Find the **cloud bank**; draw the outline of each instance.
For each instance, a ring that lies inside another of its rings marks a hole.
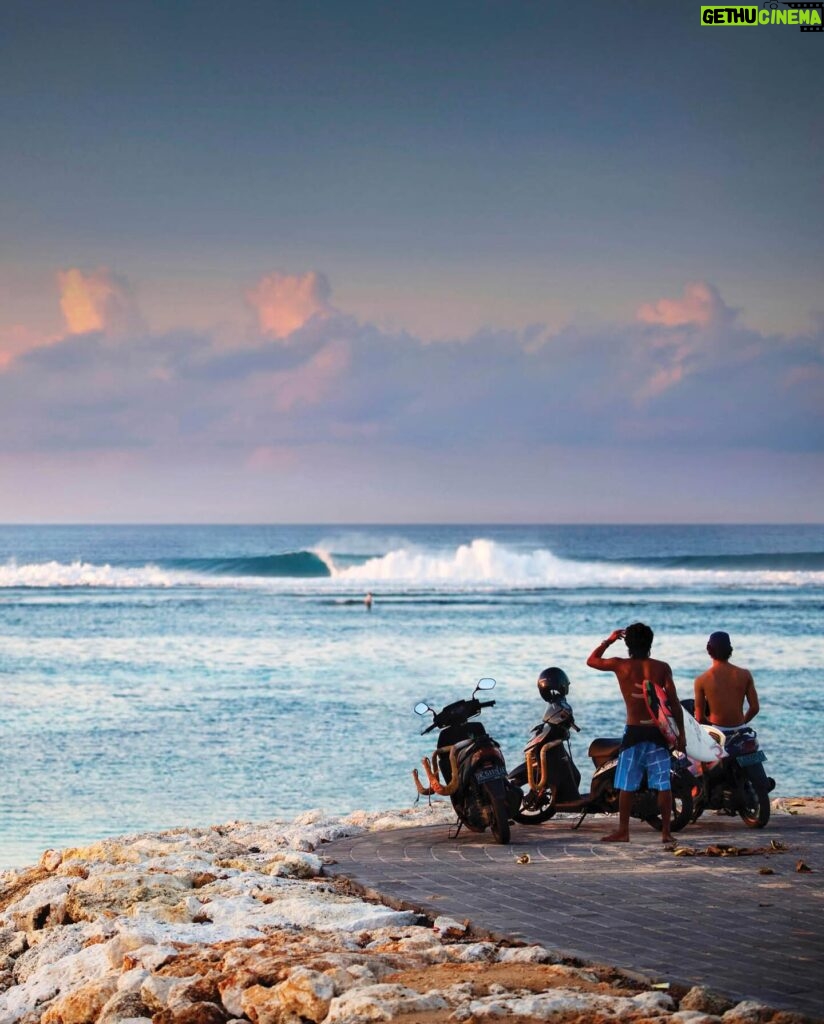
[[[524,478],[545,479],[549,450],[575,486],[589,486],[574,454],[599,451],[603,464],[619,466],[631,489],[652,488],[650,475],[676,460],[691,466],[690,495],[703,485],[702,470],[717,455],[713,480],[720,482],[731,459],[755,468],[766,452],[774,469],[792,466],[783,485],[803,492],[810,472],[800,464],[824,449],[824,329],[797,336],[770,336],[748,329],[711,283],[690,283],[679,298],[660,298],[640,306],[634,321],[597,329],[489,331],[434,343],[358,321],[333,307],[330,286],[322,274],[268,274],[246,293],[258,316],[258,330],[232,347],[204,332],[152,333],[143,322],[128,283],[106,271],[67,270],[58,277],[67,332],[55,340],[20,335],[0,363],[0,458],[25,463],[45,458],[94,465],[95,480],[117,465],[141,465],[150,481],[153,466],[164,465],[167,479],[197,463],[217,475],[238,471],[289,481],[299,489],[312,477],[323,492],[318,452],[345,482],[366,463],[413,467],[421,488],[434,465],[456,486],[480,487],[479,467],[488,467],[490,487],[516,462]]]
[[[824,342],[821,332],[799,337],[768,337],[746,328],[711,284],[688,284],[682,297],[641,305],[635,322],[596,331],[486,331],[467,338],[428,344],[405,333],[388,333],[334,310],[324,276],[270,274],[250,290],[261,320],[258,336],[228,351],[207,334],[156,334],[134,328],[142,322],[127,283],[102,270],[89,274],[69,269],[58,276],[68,333],[57,341],[12,353],[0,378],[0,448],[22,451],[123,448],[184,448],[191,443],[252,453],[268,447],[322,442],[343,445],[382,441],[419,448],[512,444],[614,444],[644,447],[716,445],[818,452],[824,441]]]

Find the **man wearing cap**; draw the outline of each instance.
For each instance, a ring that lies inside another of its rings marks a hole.
[[[721,631],[711,633],[706,650],[712,659],[712,666],[695,680],[694,686],[695,704],[695,717],[700,722],[707,722],[723,729],[734,729],[751,721],[759,711],[759,702],[752,675],[749,671],[732,664],[729,660],[733,650],[729,634]]]

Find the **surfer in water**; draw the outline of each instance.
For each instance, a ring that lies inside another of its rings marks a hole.
[[[721,631],[711,633],[706,648],[713,665],[704,673],[695,679],[694,687],[695,703],[695,716],[698,722],[707,722],[725,730],[735,729],[749,723],[758,713],[760,706],[752,675],[749,671],[729,662],[733,649],[729,634]]]
[[[604,842],[628,842],[630,817],[634,796],[646,771],[649,788],[658,790],[658,803],[662,824],[662,842],[671,842],[670,822],[672,811],[672,795],[670,787],[670,750],[666,739],[649,715],[644,694],[644,682],[649,681],[664,688],[679,730],[676,749],[685,750],[685,738],[682,710],[673,681],[670,666],[665,662],[650,658],[650,653],[654,635],[650,627],[642,623],[635,623],[624,629],[616,629],[594,649],[587,660],[588,667],[615,673],[626,707],[626,726],[621,746],[615,780],[619,795],[619,825],[617,831],[602,837]],[[619,639],[624,639],[630,657],[604,657],[606,650]]]

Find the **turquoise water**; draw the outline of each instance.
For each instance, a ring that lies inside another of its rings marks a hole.
[[[515,764],[529,728],[541,713],[534,682],[542,667],[558,663],[572,678],[571,700],[583,731],[574,742],[585,779],[588,740],[620,731],[623,706],[613,679],[585,668],[588,651],[612,629],[640,618],[656,630],[654,654],[671,662],[679,691],[690,694],[694,676],[706,667],[705,636],[715,628],[730,631],[736,650],[732,659],[753,669],[763,708],[755,723],[781,795],[822,794],[824,779],[818,752],[824,714],[824,527],[1,527],[0,535],[0,867],[28,863],[47,847],[75,844],[126,831],[291,815],[312,806],[331,812],[408,806],[415,794],[409,771],[432,746],[410,708],[422,697],[439,704],[468,695],[477,677],[491,674],[499,684],[484,722]],[[371,613],[362,604],[367,590],[376,596]]]

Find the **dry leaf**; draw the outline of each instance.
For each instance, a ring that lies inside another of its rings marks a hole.
[[[803,860],[799,860],[796,865],[796,872],[803,873],[810,873],[812,870]]]

